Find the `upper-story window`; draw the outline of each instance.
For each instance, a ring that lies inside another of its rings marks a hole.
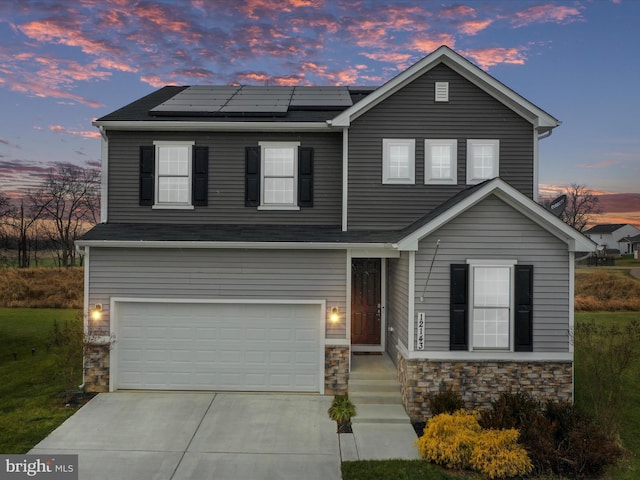
[[[155,205],[162,206],[190,206],[191,202],[192,148],[195,142],[169,142],[159,141],[154,143],[156,150],[156,179],[157,183]]]
[[[415,184],[415,139],[383,139],[383,161],[382,184]]]
[[[156,141],[151,145],[140,147],[139,203],[142,206],[150,206],[155,209],[192,209],[196,206],[208,206],[208,185],[209,155],[207,146],[195,145],[194,141]]]
[[[299,142],[260,142],[261,152],[261,201],[260,208],[299,208],[297,203],[298,153]]]
[[[453,139],[427,139],[425,142],[425,184],[457,184],[457,140]]]
[[[499,140],[493,139],[469,139],[467,142],[467,184],[477,184],[489,179],[494,178],[499,176]]]

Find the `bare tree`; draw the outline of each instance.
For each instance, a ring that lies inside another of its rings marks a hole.
[[[583,231],[588,223],[593,219],[594,215],[600,214],[600,209],[597,196],[588,188],[584,185],[576,184],[571,184],[567,189],[566,193],[567,197],[567,205],[561,217],[565,223],[573,227],[579,231]]]
[[[31,259],[31,247],[34,240],[32,233],[33,228],[42,215],[43,208],[37,208],[33,205],[25,204],[25,196],[19,202],[12,210],[8,217],[7,225],[13,230],[17,238],[18,254],[18,268],[29,268]],[[30,202],[27,196],[26,201]]]
[[[58,248],[59,264],[66,267],[76,265],[76,252],[74,246],[74,242],[86,229],[90,225],[96,223],[99,198],[98,192],[99,178],[99,171],[94,169],[65,164],[50,172],[36,193],[30,196],[34,209],[42,211],[42,218],[50,221],[48,231],[50,239]]]
[[[563,192],[566,196],[566,205],[563,211],[559,216],[564,222],[573,227],[579,231],[583,231],[593,218],[596,215],[600,213],[598,198],[590,189],[583,185],[577,184],[572,184]],[[548,198],[543,198],[539,203],[549,210],[554,199]]]

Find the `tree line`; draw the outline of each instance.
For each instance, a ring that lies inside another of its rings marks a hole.
[[[94,168],[63,164],[52,169],[39,186],[17,198],[12,198],[0,192],[0,248],[5,251],[17,251],[16,265],[20,268],[27,268],[38,264],[38,253],[46,250],[55,252],[58,266],[65,267],[81,265],[82,261],[75,248],[75,242],[81,235],[98,222],[99,217],[100,183],[100,171]]]

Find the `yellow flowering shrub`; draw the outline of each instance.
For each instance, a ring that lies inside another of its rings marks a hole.
[[[528,474],[533,470],[533,466],[525,449],[517,443],[519,432],[515,429],[505,430],[486,430],[478,435],[470,457],[469,467],[486,475],[491,479],[500,479]]]
[[[435,416],[428,421],[424,430],[424,435],[414,441],[422,457],[437,464],[452,468],[464,469],[468,468],[473,449],[481,430],[476,413],[468,410],[460,410],[452,414],[445,413]]]
[[[505,478],[524,475],[532,472],[533,466],[525,449],[517,443],[519,433],[517,429],[499,430],[483,430],[478,423],[478,416],[476,412],[462,409],[452,414],[444,413],[433,417],[427,423],[422,436],[415,441],[418,451],[423,458],[437,464],[450,468],[475,470],[487,475],[491,479]]]

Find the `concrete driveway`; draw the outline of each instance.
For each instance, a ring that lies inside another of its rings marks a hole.
[[[147,480],[224,479],[284,479],[327,480],[340,479],[340,455],[335,423],[330,420],[327,413],[332,398],[328,396],[285,394],[119,392],[98,395],[32,450],[31,454],[79,454],[79,476],[80,480],[117,479]]]

